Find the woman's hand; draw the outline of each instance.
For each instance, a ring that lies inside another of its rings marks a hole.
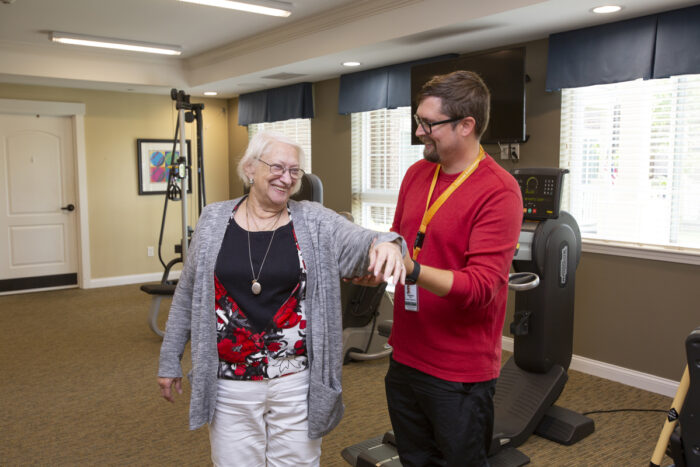
[[[375,283],[372,285],[377,285],[383,281],[391,279],[394,284],[400,283],[404,284],[406,272],[403,260],[400,246],[393,242],[383,242],[375,245],[374,240],[370,248],[369,257],[370,263],[368,269],[372,273],[374,281],[370,276],[370,283]]]
[[[161,396],[171,403],[175,402],[172,390],[173,385],[178,394],[182,394],[182,377],[172,378],[166,378],[158,377],[158,384],[160,387]]]

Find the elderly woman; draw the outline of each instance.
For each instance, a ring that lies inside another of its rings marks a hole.
[[[361,228],[318,203],[289,200],[301,184],[303,151],[299,145],[279,134],[263,132],[254,136],[238,166],[238,174],[250,189],[248,196],[207,206],[200,217],[172,303],[160,355],[158,383],[163,397],[172,403],[174,389],[181,394],[181,359],[187,342],[191,339],[192,370],[191,375],[190,430],[209,424],[212,459],[216,466],[319,465],[321,438],[338,424],[343,412],[341,397],[342,333],[339,279],[371,273],[403,282],[405,274],[402,257],[407,248],[401,238],[391,232],[382,234]]]

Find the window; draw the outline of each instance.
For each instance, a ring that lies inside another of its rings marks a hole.
[[[562,90],[560,167],[570,169],[570,174],[566,176],[562,204],[578,221],[585,243],[615,245],[638,250],[633,256],[647,256],[641,250],[655,250],[668,253],[679,252],[697,260],[700,253],[700,137],[700,75],[685,75],[671,78],[629,82]],[[682,258],[669,260],[685,262]]]
[[[248,131],[249,141],[258,131],[270,130],[282,133],[296,142],[302,147],[306,155],[305,161],[301,161],[302,168],[307,172],[312,172],[311,159],[311,119],[289,119],[291,120],[252,124],[248,124]]]
[[[401,181],[407,169],[416,161],[422,158],[423,146],[411,146],[411,107],[401,107],[396,109],[383,109],[352,114],[352,213],[357,223],[373,230],[388,231],[392,224]]]

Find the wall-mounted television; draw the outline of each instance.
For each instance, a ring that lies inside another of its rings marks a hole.
[[[507,143],[521,143],[526,140],[525,125],[525,47],[518,47],[492,52],[461,56],[448,60],[413,66],[411,72],[412,113],[416,112],[417,104],[415,98],[422,85],[434,76],[458,70],[465,70],[477,72],[489,88],[491,95],[490,121],[486,131],[482,136],[481,142],[486,144]],[[412,122],[413,133],[412,144],[423,144],[415,137],[416,123]]]

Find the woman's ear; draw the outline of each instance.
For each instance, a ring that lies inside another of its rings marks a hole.
[[[254,179],[255,173],[255,164],[251,161],[244,165],[243,170],[246,177],[250,184],[253,184],[250,181]]]

